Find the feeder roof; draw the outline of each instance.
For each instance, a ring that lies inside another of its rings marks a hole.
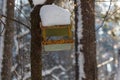
[[[53,4],[54,5],[45,5],[41,8],[40,12],[40,16],[42,21],[42,25],[44,26],[48,26],[61,25],[66,25],[70,24],[70,18],[71,14],[67,9],[63,9],[63,8]]]

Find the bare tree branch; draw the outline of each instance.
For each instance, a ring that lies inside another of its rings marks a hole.
[[[96,30],[97,31],[102,27],[103,27],[104,24],[106,19],[107,19],[110,9],[112,4],[112,0],[110,0],[110,4],[107,12],[106,11],[106,15],[105,15],[103,20],[101,24]]]
[[[31,28],[27,25],[17,20],[12,18],[8,18],[7,16],[3,15],[0,14],[0,16],[1,16],[8,19],[16,22],[24,26],[28,29],[30,30]]]
[[[0,36],[2,36],[3,31],[4,33],[5,28],[4,26],[1,32],[0,31]],[[0,19],[0,22],[4,25],[6,24]]]
[[[110,18],[112,16],[116,14],[119,9],[120,11],[120,8],[116,9],[112,14],[108,15],[107,19],[106,17],[106,20]]]
[[[26,18],[26,20],[30,21],[27,17],[21,10],[22,9],[19,9],[16,5],[15,7],[17,10],[18,11]]]

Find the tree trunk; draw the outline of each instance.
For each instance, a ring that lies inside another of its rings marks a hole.
[[[42,80],[42,72],[41,74],[42,70],[42,66],[41,53],[42,49],[41,42],[42,41],[41,32],[40,26],[39,23],[40,25],[40,20],[39,11],[41,6],[36,6],[32,12],[31,15],[31,80]]]
[[[1,76],[2,74],[2,80],[13,80],[11,78],[11,74],[12,60],[13,45],[14,39],[13,41],[14,37],[13,39],[14,35],[14,26],[13,21],[8,18],[14,18],[14,0],[7,0],[7,9],[6,14],[7,16],[5,28],[4,45],[3,56],[3,60],[2,65],[3,63],[2,71]]]
[[[41,58],[42,54],[41,51],[42,53],[42,45],[41,47],[42,38],[40,24],[41,20],[39,14],[40,8],[44,5],[37,5],[37,7],[36,5],[31,13],[31,57],[30,55],[31,59],[31,80],[42,80],[42,56]],[[48,0],[44,3],[46,4],[50,4],[54,2],[54,0]]]
[[[95,18],[94,13],[95,13],[94,9],[94,5],[95,1],[93,0],[81,0],[82,17],[83,25],[83,37],[80,41],[83,46],[83,49],[80,51],[83,53],[85,60],[84,69],[86,78],[82,80],[97,80],[97,70],[96,55],[96,45],[95,40],[96,42],[95,31]]]

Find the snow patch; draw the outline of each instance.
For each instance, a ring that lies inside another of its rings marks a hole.
[[[40,12],[40,16],[42,21],[42,25],[44,26],[48,26],[61,25],[65,25],[70,24],[70,19],[71,13],[66,9],[64,9],[58,6],[53,4],[54,5],[46,5],[41,8]]]
[[[47,1],[45,0],[33,0],[33,4],[36,5],[43,4]]]
[[[82,78],[85,78],[84,65],[84,57],[83,53],[79,53],[79,64],[80,68],[79,69],[79,74],[80,72],[79,77],[80,79],[78,80],[82,80]]]

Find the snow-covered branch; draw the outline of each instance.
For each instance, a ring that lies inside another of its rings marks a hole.
[[[18,65],[19,64],[15,64],[13,67],[12,65],[11,72],[15,71],[15,70]]]
[[[27,31],[20,33],[22,34],[17,35],[17,38],[20,38],[26,35],[30,32],[28,29]]]
[[[56,66],[48,70],[46,70],[42,71],[42,76],[45,76],[51,74],[54,70],[58,69],[62,69],[60,70],[65,71],[65,68],[63,66],[59,65],[60,66]]]
[[[23,80],[25,80],[31,77],[31,72],[28,72],[24,74]]]
[[[52,73],[52,77],[56,80],[60,80],[59,77],[53,74]]]

